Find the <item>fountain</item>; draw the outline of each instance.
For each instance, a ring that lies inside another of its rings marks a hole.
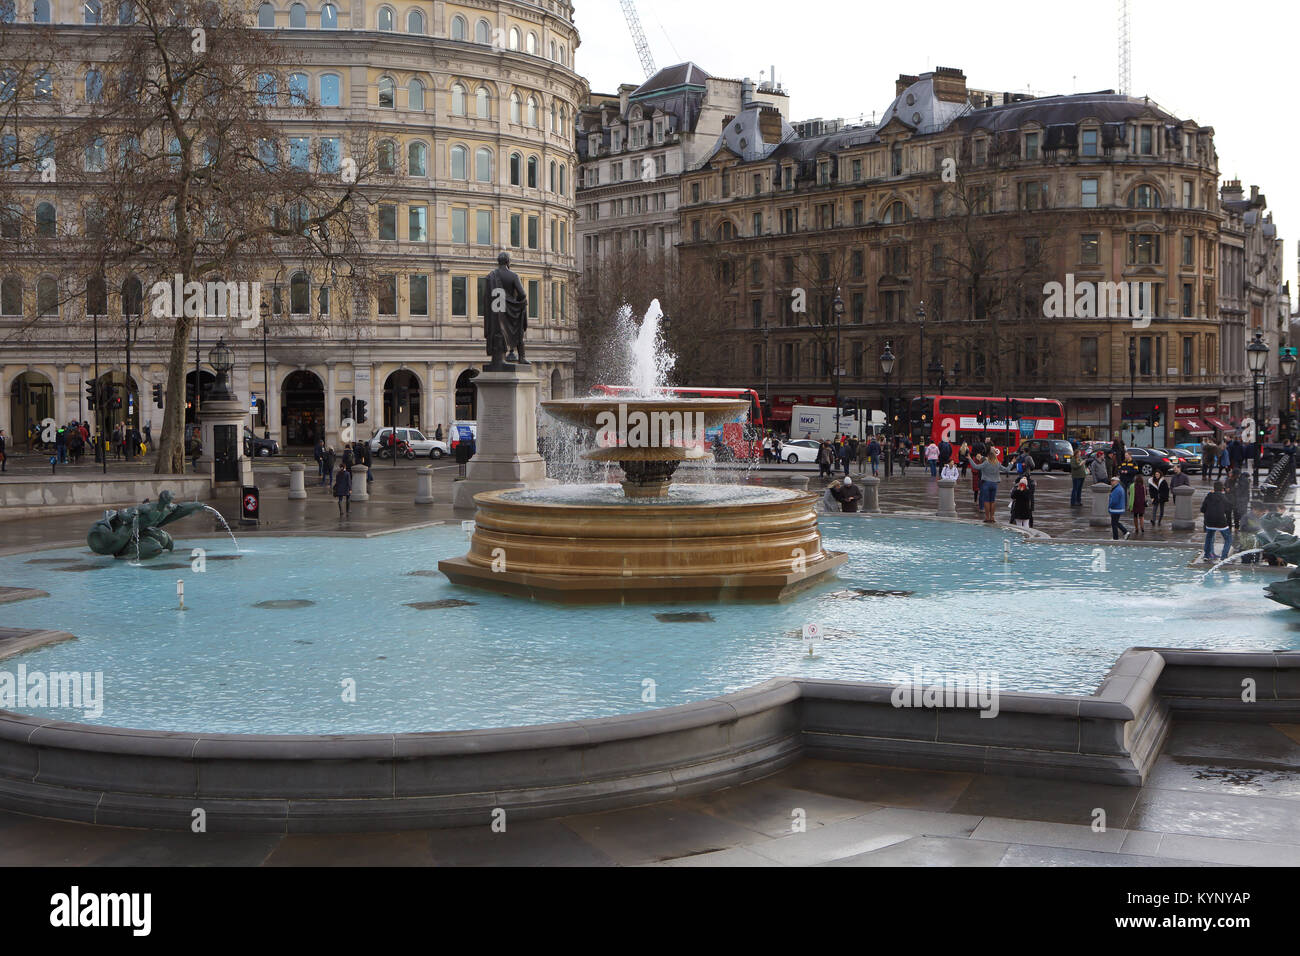
[[[668,394],[662,381],[672,362],[658,343],[659,306],[654,302],[632,344],[629,375],[638,396],[624,399],[601,397],[546,401],[541,406],[550,417],[593,435],[596,447],[582,453],[585,460],[620,464],[624,474],[620,488],[606,484],[572,484],[492,491],[473,496],[477,511],[468,555],[439,562],[439,569],[454,583],[560,603],[623,603],[740,600],[784,600],[830,576],[848,558],[823,549],[813,493],[735,485],[672,485],[680,463],[708,458],[706,432],[747,413],[747,401],[676,398]]]
[[[155,504],[146,502],[139,506],[105,512],[105,516],[93,524],[87,533],[87,544],[94,553],[122,558],[132,558],[136,561],[153,559],[165,551],[172,552],[174,544],[170,535],[160,527],[202,510],[207,506],[197,502],[174,503],[170,491],[162,490]]]

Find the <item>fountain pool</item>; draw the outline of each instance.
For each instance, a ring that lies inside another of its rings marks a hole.
[[[565,608],[453,585],[435,570],[440,559],[463,553],[466,537],[457,524],[366,539],[259,538],[235,560],[225,560],[215,539],[202,575],[182,560],[134,566],[73,549],[0,557],[0,579],[11,585],[43,588],[52,596],[4,606],[6,626],[65,629],[79,638],[0,661],[0,670],[103,672],[105,692],[103,716],[15,707],[22,713],[117,727],[212,733],[297,734],[391,733],[515,726],[624,714],[703,700],[782,676],[882,682],[911,672],[997,671],[1002,689],[1090,694],[1122,651],[1136,645],[1258,650],[1300,648],[1293,611],[1261,607],[1258,577],[1223,571],[1205,580],[1187,565],[1188,549],[1108,548],[1104,571],[1097,571],[1093,547],[1028,543],[1012,533],[973,525],[913,519],[822,516],[825,545],[849,556],[839,574],[787,604],[686,604]],[[804,623],[818,623],[826,635],[816,656],[809,657],[800,636]],[[175,579],[184,578],[186,611],[176,610]],[[355,680],[356,702],[344,702],[341,682]],[[1003,562],[1003,543],[1010,539],[1010,562]]]

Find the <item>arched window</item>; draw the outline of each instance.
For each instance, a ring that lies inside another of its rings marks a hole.
[[[9,276],[0,281],[0,315],[11,316],[18,316],[23,314],[23,286],[20,278]]]
[[[41,238],[54,238],[56,234],[57,217],[54,205],[48,202],[41,202],[36,207],[36,237]]]
[[[491,41],[491,28],[489,22],[484,19],[480,19],[476,22],[475,29],[475,42],[484,45],[490,45]]]
[[[392,77],[384,76],[379,79],[378,84],[378,105],[380,108],[395,109],[395,85]]]
[[[567,106],[561,104],[560,111],[560,131],[567,131],[568,122],[567,117]]]
[[[1147,209],[1161,208],[1161,197],[1155,187],[1147,184],[1140,184],[1130,191],[1127,204],[1130,208]]]
[[[292,73],[288,79],[289,105],[294,106],[304,106],[310,102],[310,82],[308,76],[302,73]]]
[[[475,159],[475,178],[477,182],[488,183],[492,181],[491,171],[492,163],[492,151],[484,146],[476,150]]]
[[[564,65],[567,65],[565,50],[564,44],[561,44],[559,48],[559,62]]]
[[[270,73],[259,73],[256,78],[257,86],[257,97],[259,104],[273,106],[277,104],[277,87],[275,75]]]
[[[54,278],[46,276],[38,279],[37,286],[37,314],[43,316],[58,315],[58,299],[59,299],[57,282]]]
[[[391,175],[395,174],[396,160],[396,147],[392,140],[384,140],[379,143],[377,149],[377,167],[379,173]]]
[[[452,147],[451,152],[451,177],[455,180],[466,181],[468,178],[467,166],[468,162],[468,149],[463,146],[457,145]]]
[[[535,98],[530,96],[528,102],[527,125],[536,128],[538,125],[538,104]]]
[[[135,14],[134,3],[129,0],[123,0],[118,7],[118,21],[119,25],[132,25],[135,21]]]
[[[465,19],[458,15],[452,18],[451,24],[450,39],[458,41],[463,41],[467,39],[467,24]]]
[[[529,32],[527,36],[526,45],[526,52],[531,55],[536,55],[538,51],[538,39],[535,33]]]
[[[338,25],[337,14],[337,8],[332,4],[325,4],[321,7],[320,24],[322,29],[336,30]]]
[[[538,179],[539,161],[537,156],[530,156],[527,163],[528,185],[531,188],[538,188]]]
[[[908,210],[905,204],[901,201],[895,201],[888,206],[881,221],[886,224],[907,222],[908,218]]]
[[[480,86],[476,92],[476,116],[482,119],[486,119],[490,118],[490,95],[488,91],[485,87]]]
[[[512,92],[510,102],[510,121],[515,124],[521,124],[521,99],[518,93]]]
[[[567,186],[566,182],[567,176],[567,164],[562,164],[559,168],[559,185],[560,183],[559,193],[563,196],[567,195]]]
[[[407,30],[408,34],[421,35],[425,34],[424,14],[419,10],[413,10],[408,13],[407,24]]]
[[[85,24],[94,25],[101,23],[101,5],[99,0],[83,0],[82,4],[84,21]]]
[[[519,51],[521,37],[519,29],[515,27],[511,27],[508,38],[508,45],[510,50],[515,51]]]
[[[557,47],[556,43],[553,39],[550,43],[550,59],[553,61],[557,60]]]
[[[289,17],[290,21],[289,26],[295,29],[306,29],[306,6],[302,3],[294,3],[290,6]]]
[[[258,10],[258,24],[259,28],[274,28],[275,24],[275,11],[273,5],[269,3],[262,3]],[[42,0],[37,0],[38,4]]]
[[[330,106],[337,107],[341,105],[340,92],[340,79],[338,75],[332,74],[325,74],[320,79],[320,101],[322,106]]]
[[[454,83],[451,88],[451,114],[457,116],[466,116],[466,91],[464,86],[459,83]]]
[[[122,309],[125,315],[142,315],[143,295],[143,288],[140,280],[134,276],[128,276],[123,282],[121,288]]]
[[[549,167],[549,188],[550,192],[555,193],[557,190],[557,165],[555,161],[551,161]]]
[[[105,279],[101,276],[88,279],[86,290],[85,311],[87,316],[98,315],[107,315],[107,291]]]
[[[552,132],[558,131],[558,110],[556,102],[552,101],[550,113],[550,128]]]
[[[306,315],[310,313],[310,282],[308,277],[305,273],[300,271],[293,274],[290,281],[290,310],[293,315]]]
[[[408,176],[427,176],[427,160],[428,148],[425,143],[416,141],[408,144]]]
[[[415,111],[424,111],[424,96],[425,88],[423,83],[417,78],[413,78],[408,84],[408,109]]]
[[[86,172],[103,172],[106,167],[106,150],[103,138],[96,137],[85,147],[85,159],[84,166]]]
[[[381,7],[378,12],[377,19],[377,27],[379,31],[386,32],[393,32],[395,19],[393,10],[388,7]]]
[[[517,152],[510,154],[510,184],[517,186],[522,185],[522,155]]]

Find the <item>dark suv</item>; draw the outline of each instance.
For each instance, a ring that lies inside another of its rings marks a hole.
[[[244,453],[245,457],[267,457],[279,454],[279,445],[274,439],[257,437],[249,428],[245,427],[243,433]]]
[[[1056,439],[1028,439],[1021,442],[1016,453],[1026,453],[1031,457],[1034,467],[1045,471],[1055,470],[1070,471],[1070,458],[1073,453],[1073,447],[1069,441]]]

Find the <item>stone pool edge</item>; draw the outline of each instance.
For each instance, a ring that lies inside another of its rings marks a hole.
[[[1008,692],[999,695],[999,715],[991,720],[968,707],[905,708],[893,706],[894,684],[779,678],[726,696],[649,712],[520,728],[409,734],[322,736],[210,735],[96,727],[0,711],[0,808],[36,816],[113,826],[190,830],[200,809],[208,831],[282,832],[355,832],[488,825],[499,808],[511,819],[534,819],[642,805],[717,790],[767,776],[804,757],[884,765],[1140,787],[1160,752],[1174,714],[1260,722],[1300,720],[1300,651],[1232,652],[1133,647],[1121,655],[1093,696]],[[1243,702],[1243,680],[1254,688],[1255,701]]]

